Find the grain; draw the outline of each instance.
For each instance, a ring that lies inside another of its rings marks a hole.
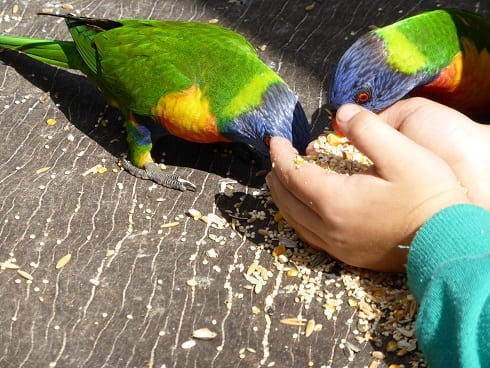
[[[266,186],[249,194],[260,204],[250,210],[244,195],[226,211],[231,220],[229,225],[221,221],[214,225],[222,228],[231,227],[232,234],[239,234],[242,240],[255,238],[249,249],[256,254],[248,264],[235,263],[228,268],[229,273],[239,271],[243,276],[240,286],[231,292],[225,300],[229,310],[234,299],[243,299],[247,289],[255,305],[246,308],[253,319],[266,319],[263,342],[264,358],[268,357],[268,344],[274,330],[269,324],[279,318],[280,325],[293,327],[296,331],[292,338],[297,340],[302,333],[306,338],[322,330],[323,324],[328,330],[348,314],[348,319],[344,320],[348,333],[339,345],[349,362],[357,361],[356,353],[369,354],[375,349],[370,361],[363,363],[371,367],[386,366],[382,359],[390,353],[390,359],[409,354],[416,349],[415,324],[417,305],[407,288],[406,281],[402,276],[390,276],[353,268],[339,263],[324,253],[311,248],[300,241],[294,231],[274,205]],[[347,139],[330,134],[323,134],[315,143],[316,152],[308,156],[292,158],[299,171],[304,164],[317,164],[326,171],[346,175],[361,173],[372,165],[370,160],[349,143]],[[283,318],[275,315],[285,297],[289,297],[292,314],[298,313],[296,317]],[[413,368],[425,366],[417,352],[403,360],[417,361]],[[213,232],[211,240],[218,241],[223,235]],[[314,366],[328,366],[326,361],[314,362]],[[231,290],[231,282],[226,281],[224,289]],[[310,313],[307,320],[298,311]],[[240,355],[247,359],[246,350],[241,349]],[[262,331],[260,327],[252,326],[254,332]],[[232,189],[223,184],[222,191]],[[214,221],[206,220],[200,219],[210,225]]]
[[[108,170],[101,165],[102,164],[98,164],[94,166],[87,170],[83,173],[82,172],[82,176],[86,176],[90,174],[94,174],[104,172]]]
[[[3,269],[14,269],[16,270],[20,268],[20,266],[19,265],[6,261],[8,262],[0,262],[0,268]]]
[[[393,352],[397,350],[398,348],[398,343],[394,340],[389,340],[385,348],[387,352]]]
[[[173,221],[175,222],[171,222],[163,224],[159,227],[163,228],[169,228],[177,226],[181,223],[177,221]]]
[[[36,169],[36,174],[38,174],[38,175],[48,171],[51,168],[48,166],[44,167],[42,167],[37,170]]]
[[[279,245],[273,249],[272,254],[273,257],[277,257],[284,254],[286,251],[286,250],[285,246],[281,244],[282,245]]]
[[[305,160],[317,164],[323,168],[328,172],[336,172],[342,174],[350,175],[364,171],[369,168],[372,164],[370,160],[352,145],[348,141],[346,138],[340,137],[334,134],[329,134],[325,135],[320,135],[313,145],[316,152],[308,156],[305,156]]]
[[[218,334],[212,331],[207,328],[199,328],[201,329],[194,330],[193,333],[192,337],[201,340],[210,340],[214,339],[217,335]]]
[[[70,254],[66,254],[66,255],[59,259],[55,267],[56,269],[60,269],[67,265],[70,261],[72,257],[72,255]]]
[[[47,125],[52,126],[56,125],[57,121],[57,120],[53,118],[50,118],[46,120]]]
[[[309,319],[307,323],[305,329],[305,337],[309,337],[314,332],[316,324],[314,319]]]
[[[385,359],[385,354],[383,352],[379,351],[373,351],[372,353],[372,357],[376,359],[381,360]]]
[[[291,317],[293,318],[285,318],[280,320],[280,323],[285,325],[292,326],[305,326],[305,325],[307,321],[306,319],[295,317]]]
[[[195,220],[197,220],[201,218],[202,217],[202,213],[199,211],[195,209],[192,208],[187,211],[187,214]]]
[[[315,6],[315,4],[313,3],[311,4],[310,4],[306,6],[305,7],[305,11],[309,12],[313,10]]]
[[[213,213],[209,213],[206,215],[207,223],[208,223],[213,227],[219,229],[223,229],[226,227],[227,223],[225,219]],[[205,217],[203,216],[201,219],[202,219]]]
[[[217,258],[218,256],[218,254],[214,248],[211,248],[206,251],[206,253],[207,257],[212,258]]]
[[[181,346],[184,349],[189,349],[195,346],[196,345],[196,341],[192,339],[188,340],[182,343]]]
[[[33,276],[29,273],[25,271],[18,269],[17,272],[20,276],[27,280],[31,281],[33,280]]]

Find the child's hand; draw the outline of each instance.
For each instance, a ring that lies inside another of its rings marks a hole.
[[[436,212],[452,204],[469,202],[466,192],[448,164],[439,156],[413,141],[387,124],[382,118],[356,105],[345,105],[338,110],[336,118],[342,130],[352,143],[374,162],[374,167],[366,173],[347,176],[326,172],[315,164],[306,163],[297,169],[294,162],[297,153],[288,141],[277,137],[271,139],[271,157],[274,167],[267,179],[273,199],[288,222],[294,227],[301,238],[313,246],[323,249],[333,256],[351,265],[385,271],[402,271],[409,251],[397,246],[401,244],[408,245],[419,227]],[[392,117],[403,121],[404,116]]]

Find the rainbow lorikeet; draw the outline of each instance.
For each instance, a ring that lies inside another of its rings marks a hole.
[[[415,95],[429,98],[454,108],[473,117],[481,117],[490,113],[490,20],[474,13],[458,9],[429,11],[371,31],[358,39],[342,56],[336,70],[329,94],[329,105],[334,110],[346,103],[356,103],[376,112],[382,110],[408,95]]]
[[[304,152],[310,138],[308,121],[296,96],[281,78],[258,58],[257,53],[244,37],[230,30],[215,25],[192,22],[145,20],[110,20],[61,15],[65,20],[74,41],[47,40],[0,36],[0,47],[20,51],[37,60],[53,65],[80,70],[95,82],[103,95],[111,105],[119,109],[125,118],[130,161],[123,160],[123,167],[135,176],[152,180],[167,187],[183,190],[196,188],[193,184],[177,176],[164,173],[151,157],[152,131],[157,126],[163,127],[165,132],[193,142],[205,143],[218,142],[239,142],[247,144],[263,154],[268,155],[268,140],[273,136],[281,136],[289,139],[300,152]]]

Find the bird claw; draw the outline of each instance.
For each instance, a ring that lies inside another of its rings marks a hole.
[[[191,182],[187,180],[180,178],[177,179],[185,189],[184,190],[196,191],[196,185],[195,185]]]
[[[123,159],[121,162],[121,166],[132,175],[138,178],[155,181],[154,182],[168,188],[175,189],[182,191],[190,190],[191,191],[195,191],[196,187],[194,184],[187,180],[180,178],[178,175],[165,173],[157,164],[153,163],[146,164],[144,169],[140,169],[133,165],[129,160]]]

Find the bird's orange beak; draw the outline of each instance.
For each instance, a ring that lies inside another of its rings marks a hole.
[[[344,135],[337,123],[335,116],[333,117],[332,118],[332,126],[337,136],[338,135],[340,137],[344,137]]]

